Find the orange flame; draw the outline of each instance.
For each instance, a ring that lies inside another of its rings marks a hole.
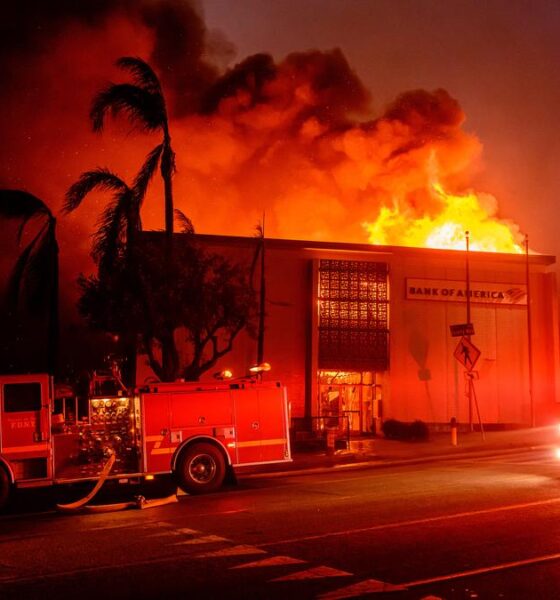
[[[370,243],[380,245],[389,245],[464,250],[466,242],[465,233],[470,232],[470,249],[474,251],[511,253],[522,253],[523,249],[519,242],[520,236],[519,230],[514,223],[496,218],[496,200],[491,195],[470,193],[458,195],[448,193],[437,183],[432,186],[434,199],[439,203],[439,211],[434,216],[426,214],[419,218],[413,214],[408,204],[402,211],[397,201],[392,208],[382,207],[375,222],[364,224]]]

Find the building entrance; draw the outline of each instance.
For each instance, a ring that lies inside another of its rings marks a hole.
[[[331,429],[349,430],[351,434],[355,435],[375,433],[379,414],[381,395],[381,386],[375,384],[375,373],[370,371],[363,372],[333,371],[319,370],[318,375],[319,403],[319,414],[322,419],[324,427]]]

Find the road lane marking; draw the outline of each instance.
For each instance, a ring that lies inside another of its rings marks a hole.
[[[343,571],[326,566],[319,566],[295,573],[269,580],[273,582],[290,581],[297,581],[311,579],[318,579],[336,577],[344,577],[353,576],[353,574],[345,571]]]
[[[287,556],[273,556],[268,558],[243,564],[230,567],[230,570],[265,567],[278,566],[290,565],[295,564],[302,564],[307,561]]]
[[[417,587],[446,581],[487,574],[515,568],[527,566],[551,561],[560,560],[560,553],[553,554],[516,561],[475,569],[444,575],[426,579],[403,583],[402,585],[408,588],[413,587]]]
[[[372,579],[366,580],[319,596],[319,600],[339,600],[359,596],[368,593],[374,593],[396,591],[440,583],[448,581],[483,575],[531,565],[560,560],[560,553],[552,554],[515,561],[464,571],[418,580],[412,581],[394,585],[389,583]]]
[[[217,516],[234,514],[243,513],[247,513],[250,511],[247,509],[236,509],[232,510],[217,512],[205,512],[199,513],[189,512],[189,516],[193,518],[197,518],[207,516]]]
[[[208,535],[202,537],[194,538],[173,543],[173,546],[183,545],[187,545],[206,544],[217,542],[231,542],[226,538],[214,535]]]
[[[258,547],[264,547],[309,541],[333,537],[347,536],[362,533],[412,526],[421,525],[471,517],[495,513],[519,510],[541,506],[560,503],[560,498],[553,498],[551,499],[497,507],[472,511],[437,516],[392,523],[382,524],[361,528],[324,533],[268,542],[257,544]]]
[[[260,554],[268,554],[265,550],[248,545],[237,545],[235,546],[216,551],[207,552],[194,555],[192,559],[215,558],[221,557],[242,556]]]
[[[331,591],[318,596],[318,599],[323,600],[340,600],[372,593],[403,591],[407,589],[401,585],[395,585],[382,581],[373,579],[369,579],[358,583]]]

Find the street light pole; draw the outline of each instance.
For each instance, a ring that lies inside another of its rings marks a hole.
[[[471,318],[470,295],[470,269],[469,260],[470,238],[470,232],[466,230],[465,234],[466,240],[466,287],[467,305],[466,323],[469,324],[471,323]],[[470,334],[468,337],[470,342]]]
[[[529,380],[529,391],[530,409],[531,427],[535,427],[535,414],[533,390],[533,363],[532,340],[531,302],[530,285],[529,252],[529,248],[528,235],[525,235],[526,274],[527,306],[527,324],[528,346],[528,358]]]
[[[466,247],[466,263],[465,267],[466,277],[466,320],[467,326],[470,326],[471,321],[470,290],[470,266],[469,261],[470,239],[470,231],[465,231]],[[467,386],[468,396],[469,426],[471,432],[474,431],[472,413],[472,379],[467,378],[468,388]],[[470,341],[471,337],[469,334],[466,338]]]

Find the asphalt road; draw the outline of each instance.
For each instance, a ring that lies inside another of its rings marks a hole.
[[[529,450],[501,456],[464,459],[388,469],[339,470],[307,475],[244,478],[237,487],[208,497],[182,497],[178,503],[151,509],[71,516],[45,511],[15,513],[0,517],[0,598],[205,598],[292,598],[329,599],[363,597],[406,599],[434,598],[457,599],[471,598],[554,599],[560,596],[560,464],[545,450]]]

